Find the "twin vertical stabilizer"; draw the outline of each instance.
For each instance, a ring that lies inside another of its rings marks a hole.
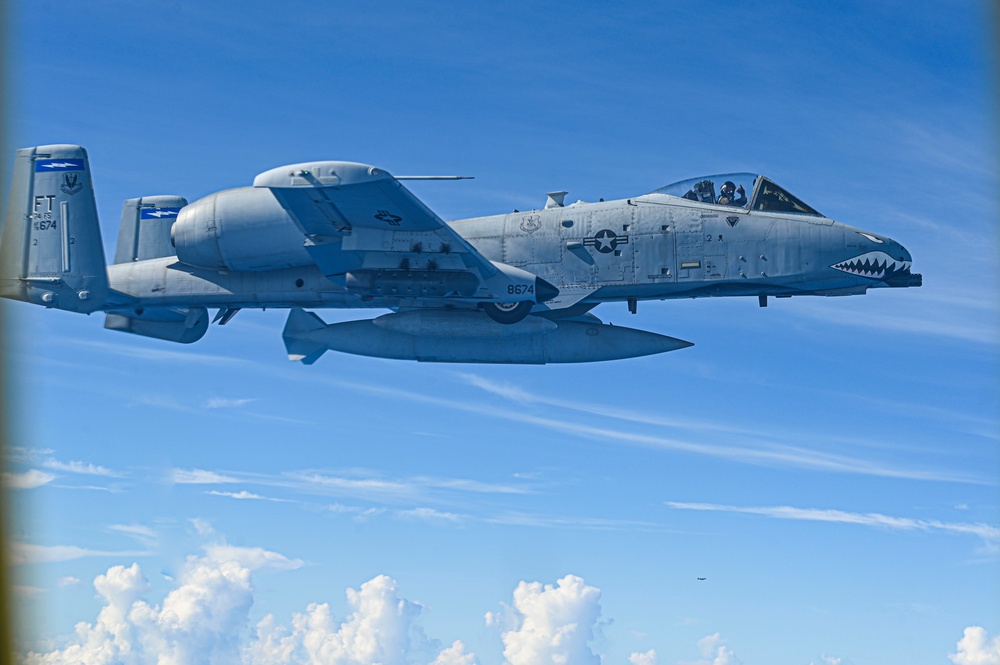
[[[51,145],[17,150],[11,191],[0,241],[0,296],[55,308],[86,313],[101,309],[107,300],[108,280],[87,153],[82,147],[71,145]]]

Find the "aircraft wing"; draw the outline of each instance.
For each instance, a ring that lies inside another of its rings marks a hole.
[[[454,275],[459,272],[473,273],[482,283],[497,282],[475,297],[496,300],[510,300],[499,296],[506,294],[508,284],[526,282],[528,273],[490,262],[388,172],[373,166],[348,162],[323,161],[298,164],[276,168],[256,176],[253,186],[269,188],[306,237],[305,245],[312,258],[329,278],[338,281],[349,272],[380,271],[415,271],[436,272],[465,286],[461,291],[468,296],[470,280]],[[524,274],[510,275],[511,270]]]

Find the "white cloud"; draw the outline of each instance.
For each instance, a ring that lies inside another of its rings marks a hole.
[[[244,490],[237,492],[228,492],[215,490],[211,490],[204,493],[208,495],[226,497],[241,500],[259,500],[275,502],[293,502],[290,500],[264,496]]]
[[[208,545],[205,548],[207,559],[218,562],[235,562],[251,570],[257,570],[263,568],[275,568],[281,570],[289,570],[296,569],[304,565],[304,561],[297,559],[289,559],[283,555],[257,547],[241,547],[221,543]]]
[[[833,657],[825,655],[821,655],[821,665],[841,665],[842,659],[838,657]],[[810,665],[817,665],[813,661]]]
[[[986,630],[978,625],[965,628],[963,637],[957,644],[957,653],[947,655],[954,665],[1000,665],[1000,636],[995,637],[991,640]]]
[[[110,525],[106,528],[111,531],[127,535],[135,539],[144,544],[151,544],[157,540],[157,533],[152,529],[143,525],[119,525]]]
[[[63,462],[51,456],[55,452],[50,449],[38,449],[19,447],[11,447],[7,454],[12,460],[26,464],[38,465],[50,470],[75,474],[92,475],[107,477],[120,477],[124,474],[102,466],[80,461]]]
[[[216,484],[240,482],[240,480],[230,476],[226,476],[210,471],[199,469],[183,470],[185,469],[173,469],[171,476],[173,482],[179,484]]]
[[[328,384],[345,386],[356,392],[401,399],[535,426],[587,439],[699,454],[755,465],[800,468],[883,477],[985,484],[991,483],[987,478],[937,469],[910,469],[888,465],[875,461],[774,442],[774,437],[747,432],[738,445],[728,445],[626,431],[619,428],[591,426],[575,417],[565,419],[534,415],[523,409],[516,410],[493,407],[462,400],[446,399],[394,388],[353,383],[349,385],[329,379]],[[607,416],[650,423],[657,419],[635,414],[621,413],[611,410]],[[481,385],[500,395],[517,394],[516,390],[503,386],[497,387],[486,382]],[[554,400],[538,401],[573,410],[578,409]],[[702,423],[696,430],[711,430],[711,424]],[[687,436],[696,435],[698,431],[690,431]]]
[[[214,397],[207,400],[204,407],[209,409],[232,408],[238,408],[254,401],[255,401],[255,398],[247,398],[237,399],[217,397]]]
[[[655,650],[653,649],[646,652],[633,652],[629,657],[629,663],[632,665],[657,665],[657,655]]]
[[[470,653],[466,654],[464,645],[460,640],[456,640],[452,645],[441,652],[430,665],[475,665],[476,661],[474,654]]]
[[[291,630],[275,624],[273,616],[269,615],[257,625],[256,636],[247,652],[246,662],[255,665],[274,665],[296,663],[322,663],[326,665],[366,665],[378,663],[401,665],[408,662],[414,624],[422,609],[420,605],[400,597],[395,580],[381,574],[362,585],[360,590],[348,589],[347,598],[354,611],[339,625],[335,622],[328,604],[309,604],[305,613],[293,615]],[[438,656],[442,664],[469,663],[459,642],[459,648],[453,645]]]
[[[404,519],[411,519],[440,525],[447,524],[460,524],[463,520],[462,516],[454,513],[438,511],[431,508],[421,507],[413,509],[397,511],[396,515]]]
[[[42,465],[46,468],[58,471],[87,475],[93,475],[105,477],[119,477],[123,474],[102,466],[78,461],[62,462],[53,458],[43,460]]]
[[[0,476],[0,480],[5,487],[12,489],[33,489],[47,484],[56,478],[56,476],[36,469],[33,469],[23,473],[17,473],[3,472]]]
[[[60,587],[66,588],[69,587],[74,587],[80,585],[82,581],[78,578],[73,576],[65,576],[57,579],[56,583]]]
[[[557,581],[557,586],[523,582],[514,590],[513,607],[506,607],[502,614],[486,613],[487,625],[499,627],[504,647],[504,655],[509,665],[536,665],[563,663],[600,665],[601,660],[587,645],[594,637],[594,630],[600,614],[600,590],[585,584],[584,580],[573,575],[568,575]]]
[[[982,523],[955,523],[890,516],[877,513],[857,513],[828,509],[799,508],[786,506],[743,507],[716,504],[698,503],[664,502],[671,508],[686,510],[731,512],[759,515],[781,519],[843,523],[898,530],[942,531],[952,533],[975,535],[981,537],[990,548],[996,548],[1000,540],[1000,528]]]
[[[686,665],[739,665],[743,662],[736,657],[733,651],[724,645],[724,641],[719,633],[715,633],[707,636],[698,641],[698,646],[702,659]]]
[[[263,549],[223,545],[209,545],[204,556],[189,557],[172,588],[158,605],[146,598],[152,587],[138,564],[114,566],[94,580],[94,587],[104,603],[94,621],[77,623],[74,633],[53,651],[28,653],[21,661],[26,665],[181,665],[197,661],[228,665],[297,665],[305,663],[331,665],[477,665],[477,659],[459,639],[445,647],[425,636],[418,623],[424,607],[401,596],[396,581],[382,574],[346,593],[350,613],[336,621],[328,603],[313,603],[291,617],[289,625],[280,625],[272,614],[264,617],[248,635],[246,629],[253,598],[252,571],[262,568],[288,569],[301,565],[300,561]],[[513,604],[491,624],[504,624],[502,637],[507,665],[599,664],[602,660],[589,649],[600,614],[600,590],[569,574],[554,585],[521,582],[513,593]],[[628,660],[633,665],[657,665],[656,652],[634,653]],[[732,665],[737,661],[716,659],[711,665]],[[66,578],[66,586],[79,582],[74,578]]]
[[[125,557],[148,556],[150,552],[122,551],[105,551],[93,550],[76,546],[59,545],[47,546],[15,542],[10,544],[9,557],[12,564],[16,565],[61,562],[90,557]]]
[[[24,585],[14,585],[12,588],[15,594],[22,597],[32,597],[37,596],[45,592],[45,589],[39,587]]]
[[[215,533],[214,529],[207,520],[200,518],[193,518],[189,520],[192,527],[198,535],[205,536],[209,536]]]
[[[303,563],[263,549],[218,545],[207,547],[207,556],[189,558],[179,576],[177,586],[167,594],[159,606],[151,604],[142,597],[151,589],[138,564],[113,567],[95,579],[94,587],[105,602],[95,622],[77,624],[75,633],[63,648],[46,653],[30,653],[23,661],[28,665],[141,665],[147,663],[170,665],[199,662],[240,665],[243,647],[241,643],[253,598],[251,570],[267,567],[285,569],[299,567]]]
[[[384,513],[386,509],[376,508],[364,508],[356,506],[349,506],[337,503],[326,506],[325,509],[336,514],[345,514],[354,515],[353,520],[357,522],[364,522],[374,516]]]

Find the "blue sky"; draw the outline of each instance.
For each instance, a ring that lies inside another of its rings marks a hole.
[[[23,645],[35,662],[115,662],[95,655],[131,646],[130,663],[211,653],[218,662],[307,662],[340,663],[538,664],[568,653],[572,662],[746,664],[966,663],[986,651],[1000,659],[1000,426],[996,58],[988,3],[839,2],[825,7],[787,3],[573,3],[396,3],[324,7],[314,3],[36,2],[9,3],[8,148],[68,141],[89,149],[107,254],[112,255],[123,199],[173,193],[193,200],[283,164],[315,159],[359,160],[398,173],[472,173],[472,182],[412,184],[411,189],[446,220],[542,206],[548,191],[569,189],[568,200],[628,197],[699,174],[746,170],[765,173],[831,218],[897,238],[911,251],[924,288],[876,291],[864,297],[781,300],[761,310],[753,298],[641,303],[634,317],[620,304],[594,310],[602,319],[694,341],[695,347],[662,356],[591,365],[535,367],[438,366],[328,354],[311,368],[288,362],[281,341],[282,311],[244,312],[191,347],[104,331],[102,319],[5,303],[13,433],[5,462]],[[371,313],[323,311],[330,323]]]

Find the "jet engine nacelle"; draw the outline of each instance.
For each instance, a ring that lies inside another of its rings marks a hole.
[[[271,270],[313,264],[303,245],[304,236],[269,190],[258,188],[239,188],[215,193],[185,206],[171,229],[171,241],[180,260],[191,265],[214,270],[255,271]]]

